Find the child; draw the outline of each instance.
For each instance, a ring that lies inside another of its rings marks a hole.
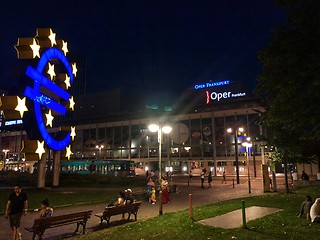
[[[156,192],[154,187],[152,187],[151,194],[151,203],[154,204],[155,204],[156,200]]]

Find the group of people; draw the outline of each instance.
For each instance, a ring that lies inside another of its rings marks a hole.
[[[115,202],[108,204],[108,207],[113,206],[119,206],[124,205],[131,204],[135,201],[132,190],[128,188],[129,189],[119,191],[119,195]]]
[[[313,204],[312,199],[309,195],[305,197],[305,199],[301,205],[300,211],[298,217],[306,216],[306,219],[314,223],[320,223],[320,198],[317,198]]]
[[[148,180],[146,188],[146,196],[151,204],[155,204],[157,200],[156,199],[156,187],[155,183],[152,178],[153,177],[148,177]],[[161,181],[160,186],[162,194],[162,200],[161,198],[162,204],[166,204],[169,203],[169,184],[168,180],[164,177],[161,177]]]
[[[205,177],[209,178],[207,179],[208,183],[208,188],[211,188],[212,186],[212,182],[213,180],[212,175],[212,171],[209,171],[207,175],[207,173],[206,168],[203,168],[200,174],[201,186],[201,188],[206,188],[204,187]],[[226,173],[224,170],[222,177],[222,183],[227,183],[226,180]],[[188,184],[190,183],[193,177],[193,174],[191,170],[190,171],[188,177],[189,177],[188,180]]]
[[[208,188],[211,188],[212,186],[212,182],[213,180],[212,175],[212,171],[209,171],[207,175],[206,172],[206,168],[202,169],[202,170],[200,174],[201,184],[201,188],[204,188],[205,177],[207,176],[208,180]],[[225,171],[223,176],[224,178],[224,182],[225,180]],[[190,174],[189,175],[190,177]]]
[[[9,220],[11,229],[13,234],[12,237],[13,240],[20,240],[22,239],[22,235],[19,230],[22,215],[26,215],[28,211],[28,199],[27,194],[22,191],[22,187],[20,186],[14,186],[14,190],[9,196],[6,206],[5,213],[5,217],[10,219]],[[42,201],[41,202],[39,211],[38,216],[40,218],[45,218],[52,215],[54,209],[50,207],[48,199],[47,198]],[[41,235],[39,239],[43,239],[41,237]]]

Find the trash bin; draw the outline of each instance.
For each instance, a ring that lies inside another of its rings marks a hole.
[[[298,180],[298,175],[295,171],[293,174],[292,172],[292,178],[294,181]]]
[[[317,173],[317,181],[319,181],[320,179],[320,173]]]

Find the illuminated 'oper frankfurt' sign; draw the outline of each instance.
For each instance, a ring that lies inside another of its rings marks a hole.
[[[37,29],[37,36],[34,38],[19,38],[18,43],[16,47],[19,59],[30,59],[38,57],[40,58],[36,67],[28,66],[25,74],[33,80],[33,87],[29,86],[25,87],[24,95],[33,101],[35,116],[39,130],[44,141],[49,147],[55,150],[61,150],[65,149],[70,154],[66,157],[70,158],[71,148],[69,145],[71,138],[74,140],[75,134],[75,127],[71,127],[65,134],[62,139],[57,140],[49,133],[47,128],[52,127],[54,116],[59,115],[65,115],[68,109],[74,110],[75,103],[71,95],[67,91],[73,82],[77,72],[76,63],[70,64],[66,56],[68,50],[67,43],[62,40],[56,40],[55,35],[50,28],[46,29]],[[55,67],[57,67],[59,73],[56,74]]]

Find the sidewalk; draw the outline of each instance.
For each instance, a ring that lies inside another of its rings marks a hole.
[[[251,179],[251,193],[248,193],[248,182],[242,182],[239,184],[235,184],[234,189],[231,181],[226,184],[221,184],[221,180],[214,180],[211,188],[200,188],[200,178],[195,177],[189,185],[189,187],[186,178],[173,179],[173,180],[170,184],[178,184],[178,193],[170,193],[170,204],[163,204],[163,214],[183,210],[189,208],[189,194],[192,194],[193,207],[204,205],[230,199],[233,199],[264,194],[262,191],[262,179]],[[106,227],[106,224],[99,225],[99,219],[93,215],[102,212],[106,205],[107,204],[97,204],[93,205],[80,206],[60,209],[55,209],[54,215],[57,215],[92,209],[93,213],[87,224],[87,232],[94,231]],[[74,224],[45,231],[44,239],[49,240],[53,240],[62,239],[72,234],[76,227]],[[159,204],[153,205],[144,200],[138,213],[138,221],[155,217],[159,215]],[[22,233],[23,239],[31,239],[32,235],[23,228],[32,226],[34,220],[38,215],[35,213],[31,213],[24,217],[23,215],[20,230]],[[0,232],[0,240],[7,240],[11,239],[11,230],[9,224],[9,220],[4,218],[4,216],[0,216],[0,221],[2,226]],[[110,227],[120,223],[121,215],[112,217],[111,216]],[[283,186],[279,183],[278,190],[279,191],[283,190]],[[241,203],[239,200],[239,207]]]
[[[207,219],[206,219],[199,221],[199,223],[215,227],[226,228],[238,228],[243,226],[243,222],[242,209],[240,209],[222,215]],[[252,206],[252,207],[245,208],[245,213],[246,219],[245,223],[252,220],[263,217],[267,215],[281,211],[282,211],[282,209],[265,207]]]

